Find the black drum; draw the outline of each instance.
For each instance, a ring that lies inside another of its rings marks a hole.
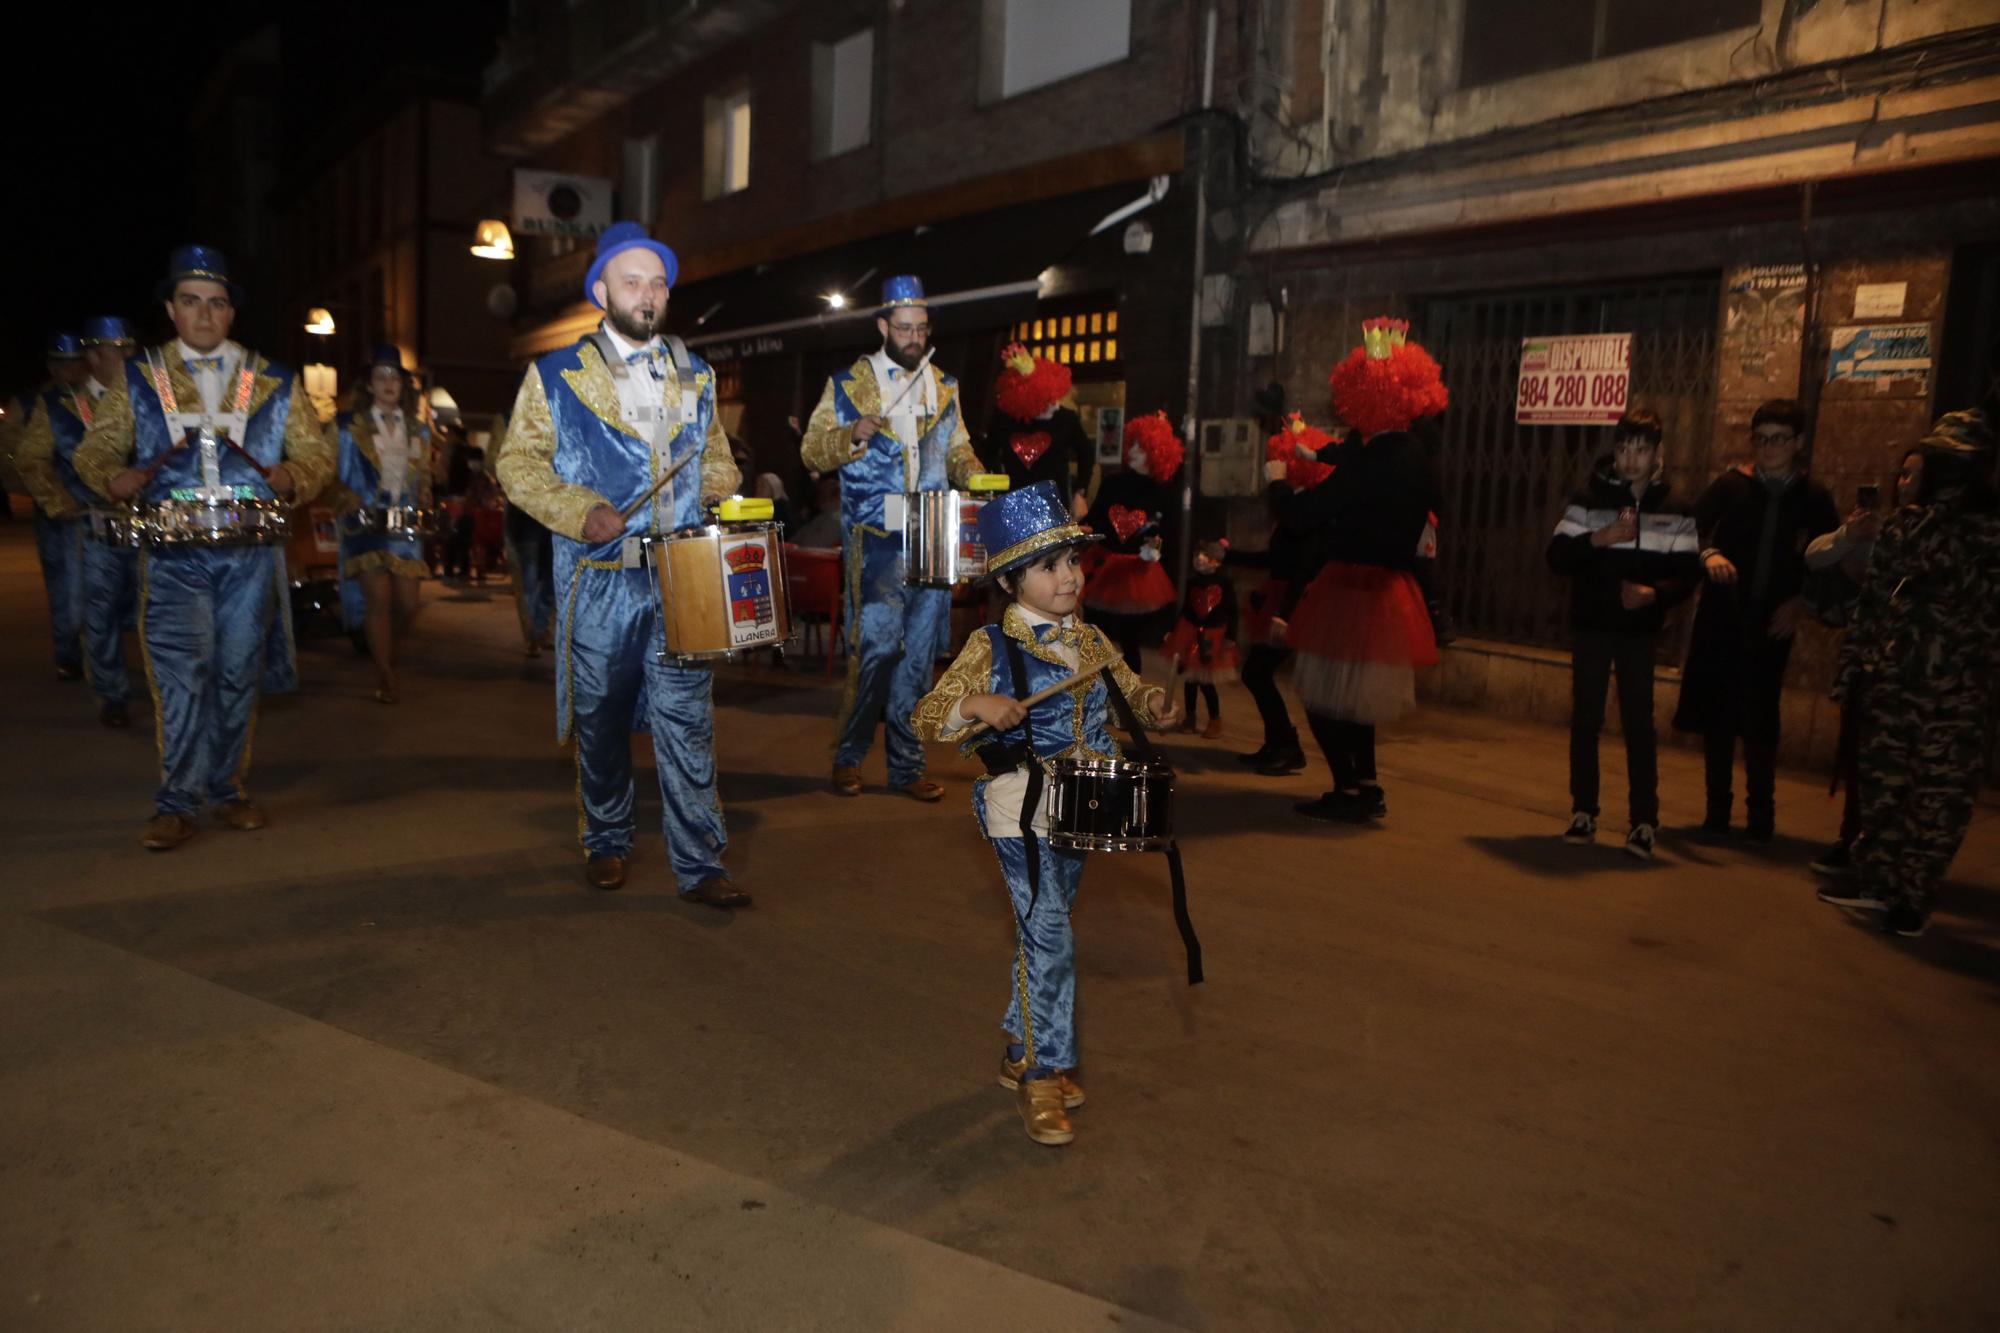
[[[1096,851],[1153,851],[1165,849],[1172,835],[1172,766],[1164,760],[1137,761],[1064,758],[1049,763],[1046,804],[1050,844],[1064,849]]]

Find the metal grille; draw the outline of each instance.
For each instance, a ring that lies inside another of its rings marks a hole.
[[[1461,633],[1531,645],[1567,647],[1567,587],[1545,564],[1544,549],[1566,498],[1610,444],[1607,427],[1516,425],[1514,417],[1521,340],[1528,336],[1628,331],[1633,335],[1630,404],[1658,412],[1665,424],[1668,473],[1682,499],[1691,500],[1705,479],[1707,442],[1712,431],[1719,279],[1713,274],[1605,285],[1434,299],[1427,304],[1420,337],[1442,364],[1451,395],[1438,456],[1443,500],[1439,556],[1446,596]],[[1684,613],[1662,637],[1661,660],[1679,661]]]

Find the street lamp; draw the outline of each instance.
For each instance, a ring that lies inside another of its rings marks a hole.
[[[471,252],[475,256],[495,260],[511,260],[516,257],[514,245],[508,227],[502,219],[485,219],[478,223]]]
[[[824,299],[831,309],[838,310],[845,308],[848,299],[844,292],[836,291],[826,295]]]
[[[304,331],[322,337],[332,336],[336,331],[335,321],[329,309],[321,307],[314,307],[309,310]]]

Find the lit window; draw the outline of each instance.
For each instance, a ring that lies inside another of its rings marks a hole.
[[[1062,364],[1066,365],[1070,364],[1070,350],[1068,344],[1062,344],[1057,349],[1057,360]]]
[[[1067,338],[1072,335],[1072,321],[1071,317],[1066,316],[1061,319],[1060,328],[1060,336]]]
[[[873,109],[872,79],[874,62],[873,30],[867,28],[832,44],[815,43],[812,50],[813,156],[816,160],[836,156],[864,146],[872,141]]]
[[[1103,312],[1094,312],[1090,318],[1089,332],[1094,335],[1103,333]]]
[[[1114,334],[1118,331],[1118,323],[1119,317],[1117,312],[1114,310],[1106,313],[1106,332]]]
[[[1105,348],[1105,356],[1107,360],[1117,360],[1117,341],[1114,339],[1107,339],[1104,344]]]
[[[1090,344],[1089,357],[1089,361],[1093,363],[1100,361],[1102,349],[1102,343],[1098,340],[1092,340]]]
[[[1043,321],[1036,319],[1033,324],[1033,337],[1039,342],[1044,336],[1043,329]]]
[[[704,101],[704,199],[713,199],[745,189],[749,183],[751,136],[751,97],[747,87],[726,95],[708,97]]]

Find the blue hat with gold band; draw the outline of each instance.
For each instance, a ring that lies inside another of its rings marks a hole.
[[[178,248],[171,253],[167,275],[156,288],[156,299],[170,302],[179,283],[186,280],[206,280],[223,284],[232,304],[242,304],[244,292],[229,276],[227,258],[216,248],[192,243]]]
[[[50,360],[71,360],[80,359],[83,354],[82,343],[76,335],[66,332],[59,332],[49,335],[46,345],[46,358]]]
[[[987,553],[986,579],[991,579],[1028,563],[1055,549],[1105,540],[1077,524],[1055,481],[1044,481],[1023,489],[998,495],[979,509],[977,522],[981,543]]]
[[[369,364],[371,369],[376,366],[389,366],[399,370],[404,368],[400,349],[393,344],[383,343],[374,347]]]
[[[640,223],[632,221],[615,222],[603,231],[598,238],[596,254],[584,280],[584,291],[587,299],[601,310],[605,305],[594,295],[594,288],[611,259],[624,251],[635,248],[647,248],[659,257],[664,267],[666,282],[670,290],[678,278],[678,259],[668,246],[651,238]]]
[[[98,316],[85,320],[80,341],[85,348],[109,344],[124,346],[131,345],[136,341],[123,319],[117,316]]]
[[[912,275],[900,275],[887,278],[884,282],[882,292],[882,310],[887,310],[900,307],[927,305],[926,296],[920,279]]]

